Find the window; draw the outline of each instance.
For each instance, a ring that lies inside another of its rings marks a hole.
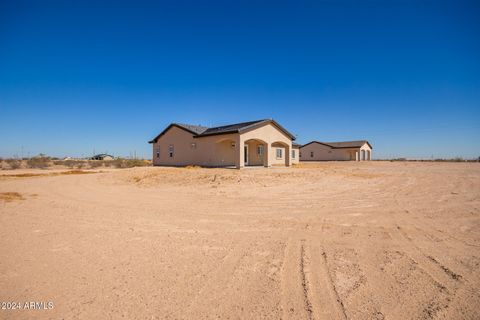
[[[161,157],[160,156],[160,150],[161,149],[157,148],[156,155],[157,158]]]
[[[191,147],[192,149],[196,149],[196,143],[191,143]]]
[[[277,159],[281,159],[283,156],[283,149],[276,149],[276,157]]]
[[[292,159],[295,159],[296,155],[296,154],[295,150],[292,150]]]
[[[172,158],[174,154],[174,147],[173,145],[169,145],[169,157]]]
[[[310,153],[310,157],[313,158],[314,154],[314,153],[312,150]]]
[[[264,146],[262,145],[258,145],[257,148],[257,155],[263,155],[264,153]]]
[[[302,155],[301,150],[299,153],[299,156],[301,159]]]

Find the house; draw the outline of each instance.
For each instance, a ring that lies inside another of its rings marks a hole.
[[[176,123],[172,123],[151,141],[153,154],[153,165],[176,166],[196,165],[210,167],[224,167],[233,166],[237,168],[248,166],[262,166],[267,167],[279,165],[288,166],[299,161],[299,146],[293,143],[295,137],[278,123],[271,119],[260,120],[233,124],[217,127],[209,127]]]
[[[93,156],[92,157],[88,159],[91,160],[114,160],[114,157],[112,155],[104,154],[98,154]]]
[[[372,159],[372,147],[368,141],[364,140],[358,141],[328,142],[313,141],[304,145],[300,149],[300,161],[349,161],[347,160],[363,161]]]

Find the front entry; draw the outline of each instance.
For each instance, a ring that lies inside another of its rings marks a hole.
[[[245,166],[248,165],[248,158],[249,160],[248,152],[249,148],[248,150],[248,145],[244,145],[244,164]]]

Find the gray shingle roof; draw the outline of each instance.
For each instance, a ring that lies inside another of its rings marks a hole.
[[[201,134],[209,128],[207,127],[206,127],[198,125],[193,125],[177,123],[174,123],[174,124],[198,135]]]
[[[200,136],[204,136],[229,133],[234,133],[238,132],[243,129],[245,129],[253,125],[258,124],[265,121],[270,121],[268,120],[262,119],[264,120],[259,120],[247,122],[233,124],[222,126],[209,128],[199,135]]]
[[[303,147],[308,145],[314,143],[322,144],[330,147],[334,149],[343,148],[358,148],[362,147],[365,143],[368,144],[373,150],[373,148],[370,143],[366,140],[358,140],[356,141],[352,141],[334,142],[330,142],[312,141],[302,146]]]
[[[368,141],[364,140],[360,140],[356,141],[352,141],[336,142],[325,142],[325,144],[329,145],[335,148],[351,148],[360,147],[364,145],[366,143],[368,143]]]
[[[169,126],[153,139],[148,143],[154,143],[165,133],[173,126],[181,128],[193,134],[197,138],[214,135],[233,133],[238,133],[264,123],[271,123],[288,136],[293,140],[296,138],[289,132],[275,121],[271,119],[263,119],[260,120],[238,123],[223,126],[213,127],[210,128],[198,125],[193,125],[177,123],[173,123],[169,125]]]

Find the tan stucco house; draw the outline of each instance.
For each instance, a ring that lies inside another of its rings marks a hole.
[[[367,161],[372,159],[372,147],[368,141],[364,140],[358,141],[330,142],[313,141],[300,147],[300,161]]]
[[[172,166],[180,166],[195,165],[209,167],[226,167],[233,166],[237,168],[248,166],[263,166],[267,167],[279,165],[289,166],[293,163],[298,163],[300,146],[293,143],[295,137],[273,119],[266,119],[209,128],[204,126],[172,123],[151,141],[153,153],[153,165]]]

